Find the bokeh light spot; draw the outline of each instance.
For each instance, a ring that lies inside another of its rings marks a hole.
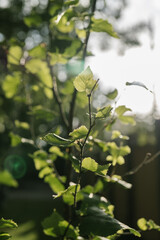
[[[19,179],[23,177],[26,174],[27,168],[25,160],[21,157],[17,155],[9,155],[5,160],[4,164],[4,168],[8,170],[12,175],[15,179]]]

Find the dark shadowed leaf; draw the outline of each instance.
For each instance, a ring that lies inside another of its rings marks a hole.
[[[49,133],[40,139],[42,139],[42,140],[47,142],[48,143],[52,145],[59,146],[67,146],[71,144],[72,142],[71,140],[63,138],[53,133]]]
[[[119,230],[127,230],[135,235],[139,237],[141,236],[139,232],[120,222],[114,218],[108,215],[102,210],[97,207],[89,207],[86,212],[86,216],[83,216],[81,219],[80,227],[80,231],[82,235],[88,235],[92,234],[105,237],[115,234]]]
[[[56,239],[61,239],[64,234],[66,229],[68,225],[68,222],[63,219],[59,213],[54,210],[52,214],[48,217],[43,220],[42,224],[44,231],[45,234],[52,237],[59,237]],[[70,223],[69,228],[65,236],[71,239],[77,239],[77,234],[76,229],[75,231],[73,227]]]

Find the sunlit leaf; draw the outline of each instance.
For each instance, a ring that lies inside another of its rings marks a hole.
[[[127,136],[122,135],[120,131],[116,130],[115,129],[112,133],[111,139],[115,140],[113,139],[119,138],[124,140],[128,140],[130,138]]]
[[[11,139],[11,146],[14,147],[15,147],[21,143],[21,137],[19,135],[15,134],[12,132],[10,132],[9,135]]]
[[[147,220],[144,218],[140,218],[139,220],[138,218],[137,224],[139,228],[143,231],[146,231],[148,229],[147,224]]]
[[[7,233],[3,233],[5,232],[1,233],[0,234],[0,240],[7,240],[11,238],[11,235]]]
[[[80,192],[79,194],[80,186],[81,185],[76,186],[76,185],[77,184],[73,184],[63,191],[59,192],[58,195],[53,195],[54,199],[55,198],[62,196],[63,197],[63,201],[69,205],[73,205],[74,203],[74,196],[76,187],[77,187],[77,193],[76,201],[78,201],[82,199],[83,197],[83,196]]]
[[[19,120],[15,120],[15,124],[17,128],[22,128],[28,130],[29,128],[29,124],[26,122],[20,122]]]
[[[98,169],[98,163],[93,159],[89,157],[85,158],[84,158],[82,162],[82,167],[87,170],[94,172]]]
[[[116,89],[114,90],[113,91],[108,93],[106,96],[110,99],[112,100],[116,98],[118,94],[118,90]]]
[[[66,64],[67,63],[67,59],[66,58],[63,54],[59,53],[49,53],[50,59],[50,64],[52,65],[59,64],[57,63],[62,64]]]
[[[75,10],[74,12],[72,8],[68,8],[67,10],[62,13],[64,14],[61,14],[60,20],[59,18],[57,22],[56,20],[57,27],[60,32],[67,33],[71,32],[74,28],[74,22],[73,17],[77,16],[76,15],[76,14]]]
[[[95,85],[96,84],[96,80],[93,79],[93,74],[90,68],[91,67],[87,67],[84,71],[77,76],[74,81],[74,85],[77,90],[77,91],[82,92],[86,92],[87,95],[91,93],[91,91]]]
[[[0,220],[0,229],[12,228],[16,228],[19,226],[12,220],[10,220],[2,218]]]
[[[54,192],[58,194],[59,192],[64,191],[64,186],[60,181],[54,174],[49,174],[51,175],[47,175],[44,179],[45,182],[49,184],[49,185],[53,191]]]
[[[77,29],[76,27],[76,34],[77,34],[79,38],[85,39],[86,37],[86,31],[83,29]]]
[[[25,64],[27,70],[33,74],[36,74],[41,81],[44,85],[45,86],[51,88],[52,88],[52,79],[50,73],[50,71],[48,67],[46,62],[40,59],[38,59],[34,58],[36,59],[32,59],[26,63],[26,66]]]
[[[11,187],[18,187],[18,183],[7,170],[3,170],[5,171],[0,171],[0,186],[1,184],[4,185]]]
[[[120,105],[122,106],[118,106],[115,110],[115,112],[116,112],[118,116],[122,116],[125,112],[129,111],[133,111],[131,109],[126,107],[125,105]]]
[[[53,146],[49,148],[49,152],[52,153],[56,154],[57,156],[62,157],[64,156],[63,152],[60,150],[61,149],[56,146]]]
[[[50,144],[56,146],[66,146],[71,144],[72,142],[71,140],[63,138],[53,133],[49,133],[40,139],[43,139],[41,140],[45,141]]]
[[[151,92],[152,94],[153,92],[146,87],[142,82],[134,81],[132,82],[126,82],[126,85],[129,86],[137,86],[142,87],[147,90]]]
[[[47,162],[48,155],[47,152],[46,152],[42,150],[39,150],[35,152],[34,153],[32,156],[33,157],[36,169],[39,170],[47,166],[48,165]]]
[[[46,56],[46,46],[44,44],[40,44],[42,45],[39,45],[35,47],[30,50],[29,49],[29,54],[31,57],[44,59]]]
[[[127,189],[131,189],[132,188],[132,184],[129,183],[125,181],[121,178],[121,176],[114,175],[111,177],[107,175],[105,179],[106,179],[107,183],[108,182],[116,183],[123,187]]]
[[[160,231],[160,226],[156,224],[153,220],[148,220],[148,221],[144,218],[140,218],[139,220],[138,218],[137,224],[140,229],[140,230],[144,231],[149,230],[154,230],[152,229]]]
[[[69,132],[69,136],[71,136],[74,140],[79,139],[86,137],[87,133],[88,133],[88,129],[83,125],[83,126],[78,127],[80,128],[74,129],[70,134]]]
[[[98,109],[98,110],[96,114],[96,118],[106,118],[110,116],[112,108],[109,104],[107,107],[105,107]]]
[[[43,178],[47,175],[51,174],[53,171],[53,169],[47,166],[43,168],[42,168],[41,172],[40,170],[38,177],[39,175],[39,178]]]
[[[127,124],[135,125],[136,123],[136,122],[133,116],[119,116],[119,119],[122,123]]]
[[[7,98],[11,98],[17,93],[21,80],[21,73],[19,72],[13,72],[13,74],[11,75],[7,75],[2,84],[2,89],[4,90],[5,94],[5,95]]]
[[[20,64],[20,60],[23,54],[22,50],[20,46],[12,46],[9,48],[8,55],[8,63],[11,64],[19,65]]]
[[[70,6],[70,5],[74,5],[78,4],[79,0],[66,0],[64,3],[65,5]]]
[[[93,17],[90,19],[92,20],[91,29],[92,31],[97,32],[105,32],[109,34],[111,36],[115,38],[119,38],[117,34],[114,30],[112,26],[108,21],[108,20],[101,19],[97,19]]]

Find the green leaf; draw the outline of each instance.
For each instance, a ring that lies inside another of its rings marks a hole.
[[[74,184],[68,187],[68,188],[63,191],[59,192],[57,195],[53,195],[54,198],[57,198],[65,194],[74,194],[75,192],[76,184]],[[80,189],[80,186],[78,183],[77,191],[81,190]]]
[[[9,48],[8,55],[8,59],[7,59],[9,64],[19,65],[20,64],[20,60],[22,57],[23,53],[21,47],[17,46],[12,46]]]
[[[87,170],[94,172],[96,172],[98,168],[98,163],[93,159],[89,157],[85,158],[82,160],[82,167]]]
[[[132,188],[132,184],[129,183],[123,180],[122,180],[121,176],[114,175],[111,177],[107,175],[105,179],[106,179],[107,182],[117,183],[118,184],[126,189],[131,189]]]
[[[136,123],[136,122],[133,116],[119,116],[119,119],[122,123],[127,124],[135,125]]]
[[[142,82],[135,81],[133,82],[126,82],[126,85],[129,86],[137,86],[142,87],[147,90],[151,92],[152,94],[153,92],[146,87]]]
[[[38,119],[44,119],[44,115],[45,116],[45,120],[50,121],[52,121],[54,117],[54,116],[57,114],[49,109],[45,108],[44,108],[40,105],[38,105],[31,108],[33,109],[29,112],[27,112],[31,115],[33,115]]]
[[[111,100],[115,99],[116,98],[118,94],[118,90],[116,89],[114,90],[113,91],[108,93],[106,96]]]
[[[2,84],[2,88],[5,93],[5,95],[7,98],[11,98],[15,96],[13,95],[16,95],[17,92],[21,81],[21,73],[19,72],[13,72],[13,74],[11,75],[7,75],[5,78],[5,79]]]
[[[86,69],[75,78],[74,82],[74,86],[78,92],[86,92],[86,93],[88,96],[91,92],[96,83],[96,80],[93,79],[93,74],[90,68],[91,67],[87,67],[87,69]]]
[[[40,139],[44,140],[42,141],[45,141],[50,144],[56,146],[67,146],[71,144],[72,142],[71,140],[63,138],[53,133],[49,133]]]
[[[70,135],[73,139],[74,140],[80,139],[86,137],[87,133],[88,133],[88,129],[83,125],[81,126],[70,133],[69,132],[69,137]]]
[[[119,138],[125,140],[129,140],[129,137],[127,136],[122,135],[120,131],[114,130],[112,133],[111,139],[113,140],[117,138]]]
[[[18,183],[7,170],[3,170],[5,171],[0,171],[0,186],[1,184],[4,185],[11,187],[18,187]]]
[[[41,172],[40,170],[38,177],[39,175],[39,178],[43,178],[47,175],[51,174],[53,171],[53,169],[47,166],[43,168],[42,168]]]
[[[38,58],[45,59],[46,57],[46,46],[43,44],[41,44],[35,47],[30,50],[29,51],[29,56],[36,58]]]
[[[66,64],[68,60],[66,58],[63,54],[59,53],[49,53],[50,59],[50,63],[51,65],[60,64]]]
[[[18,135],[11,132],[10,131],[9,135],[11,139],[11,146],[14,147],[15,147],[21,143],[21,137]]]
[[[31,15],[30,15],[24,18],[24,23],[29,27],[34,27],[32,26],[37,27],[42,23],[42,19],[40,15],[38,14],[33,14]]]
[[[11,238],[10,234],[6,233],[0,233],[0,240],[6,240]]]
[[[94,206],[95,207],[89,207],[86,212],[86,215],[81,218],[80,231],[81,234],[84,235],[90,235],[92,232],[92,234],[104,237],[106,237],[117,233],[118,230],[127,230],[135,235],[140,237],[141,236],[139,232],[135,230],[133,232],[133,229],[126,225],[125,225],[114,218],[108,215],[102,210]]]
[[[8,228],[10,229],[15,228],[19,227],[18,226],[13,220],[1,218],[0,221],[0,229],[7,229],[5,228],[9,229]]]
[[[49,174],[51,175],[46,176],[44,180],[45,182],[49,184],[49,185],[53,191],[54,192],[58,194],[59,192],[64,191],[64,186],[54,174]]]
[[[63,56],[67,58],[71,58],[77,55],[79,49],[80,51],[82,44],[82,42],[81,41],[76,39],[77,40],[73,40],[70,46],[66,48],[63,54]]]
[[[125,105],[120,105],[122,106],[118,106],[115,110],[116,114],[117,112],[118,117],[123,115],[124,113],[128,111],[133,111],[131,109],[126,107]]]
[[[26,122],[20,122],[19,120],[15,120],[15,124],[17,128],[22,128],[26,130],[30,129],[29,128],[29,124]]]
[[[70,223],[70,225],[68,225],[69,223],[63,219],[59,213],[54,210],[52,214],[48,217],[43,220],[42,224],[44,231],[45,234],[49,236],[56,237],[60,238],[59,239],[63,236],[65,232],[67,227],[69,226],[68,231],[66,233],[66,237],[73,239],[77,239],[77,234],[76,229],[75,231],[73,227]]]
[[[137,224],[140,229],[140,230],[145,231],[148,229],[147,222],[148,221],[144,218],[140,218],[139,220],[138,218]]]
[[[39,150],[35,152],[34,153],[32,156],[34,160],[35,167],[38,171],[39,170],[47,166],[48,165],[47,161],[48,157],[48,155],[45,151],[41,150]]]
[[[94,193],[86,194],[86,189],[84,189],[86,188],[82,189],[83,196],[83,200],[81,204],[81,209],[80,209],[83,214],[86,214],[86,210],[91,207],[99,207],[99,208],[104,210],[107,214],[112,215],[113,215],[113,212],[110,211],[110,207],[114,205],[111,205],[109,201],[104,197],[98,195],[92,194]]]
[[[71,206],[72,205],[74,204],[74,197],[76,186],[76,184],[73,184],[63,191],[59,192],[58,195],[53,195],[54,199],[55,198],[62,196],[63,197],[63,201],[67,204]],[[76,202],[80,200],[82,200],[83,196],[79,191],[80,189],[80,185],[78,185],[77,188],[77,193]]]
[[[131,152],[131,151],[130,147],[126,145],[127,146],[122,146],[118,149],[120,149],[119,155],[125,156],[126,155],[130,154]]]
[[[56,154],[57,156],[62,157],[64,156],[63,152],[61,152],[60,148],[57,147],[57,146],[53,146],[49,148],[49,152],[52,153]]]
[[[72,163],[72,167],[74,168],[75,172],[79,173],[80,166],[79,161],[75,156],[70,156],[70,159]]]
[[[40,80],[43,84],[45,86],[49,88],[52,88],[52,79],[50,73],[50,71],[48,67],[46,62],[40,59],[35,59],[37,58],[33,59],[32,59],[26,63],[26,66],[25,64],[27,70],[33,74],[36,74]]]
[[[64,5],[70,6],[71,5],[75,5],[79,3],[79,0],[66,0],[64,3]]]
[[[137,224],[140,229],[140,230],[144,231],[149,230],[156,230],[160,231],[160,226],[156,224],[153,220],[148,220],[148,221],[144,218],[140,218],[139,220],[138,218]]]
[[[114,30],[112,26],[108,21],[108,20],[99,19],[95,19],[93,16],[91,19],[92,20],[91,27],[91,31],[98,32],[105,32],[109,34],[111,36],[115,38],[119,38],[117,34]]]
[[[96,114],[96,118],[105,118],[109,117],[111,112],[112,108],[109,104],[107,107],[105,107],[98,109],[97,113]]]

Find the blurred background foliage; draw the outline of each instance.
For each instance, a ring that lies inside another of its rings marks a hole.
[[[0,147],[1,151],[0,162],[0,168],[1,172],[5,168],[9,169],[16,181],[6,171],[0,177],[0,211],[2,215],[7,218],[12,218],[17,222],[20,227],[12,234],[15,240],[22,239],[27,240],[50,239],[42,235],[41,224],[42,219],[51,213],[50,211],[53,207],[52,193],[49,187],[39,179],[32,160],[29,155],[35,151],[35,145],[41,146],[42,142],[38,138],[50,131],[56,132],[58,134],[66,131],[63,127],[64,124],[57,113],[58,107],[52,95],[51,86],[51,81],[46,63],[42,60],[46,58],[46,53],[49,52],[56,76],[58,80],[58,85],[64,105],[63,109],[69,109],[69,103],[71,99],[73,91],[72,80],[83,69],[85,57],[92,55],[91,51],[93,46],[92,41],[103,51],[116,47],[118,53],[123,54],[128,48],[141,45],[139,35],[144,31],[150,38],[152,48],[154,30],[151,21],[143,22],[123,29],[120,24],[123,13],[129,4],[127,0],[119,0],[113,1],[97,0],[95,15],[102,18],[106,18],[111,22],[120,39],[117,44],[110,36],[104,37],[104,33],[91,33],[89,42],[85,42],[86,35],[88,30],[88,15],[91,11],[91,6],[90,1],[81,0],[79,5],[74,8],[74,11],[70,11],[70,1],[58,0],[0,0],[0,104]],[[145,123],[138,119],[137,126],[130,127],[122,126],[119,122],[115,124],[115,128],[120,127],[123,133],[130,135],[130,143],[133,153],[130,158],[134,159],[137,158],[136,162],[130,161],[122,172],[127,171],[133,167],[145,157],[145,153],[149,151],[153,153],[157,150],[159,122],[154,120],[151,113]],[[135,225],[135,220],[137,216],[129,205],[130,200],[135,207],[137,205],[135,194],[135,188],[129,193],[121,193],[121,198],[126,197],[125,203],[128,207],[128,212],[123,212],[120,208],[116,213],[122,221],[127,219],[128,223]],[[85,122],[87,116],[83,114],[86,110],[86,97],[78,94],[76,102],[75,117],[73,123],[74,127],[78,126],[80,122]],[[96,108],[97,104],[111,103],[104,92],[97,91],[93,103]],[[111,199],[118,205],[119,193],[117,189],[113,189],[110,194]],[[60,15],[61,19],[58,25],[55,25],[56,15],[67,9],[64,16]],[[160,215],[156,213],[157,201],[151,218],[158,219]],[[57,167],[62,174],[65,170],[62,160]],[[76,22],[75,31],[72,31],[74,17],[80,20]],[[150,169],[153,175],[158,165],[154,166]],[[2,184],[4,179],[7,179],[9,187]],[[54,201],[54,207],[60,208],[59,202]],[[84,53],[85,44],[88,44],[88,52]],[[100,131],[102,125],[97,125],[97,131]],[[131,176],[130,181],[136,182],[135,178]],[[94,155],[100,154],[96,149]],[[67,61],[76,56],[75,60]],[[106,138],[110,139],[110,132]],[[145,215],[145,207],[144,211],[141,215]],[[66,19],[70,20],[69,25]],[[23,75],[23,82],[20,81]],[[98,37],[98,45],[96,39]],[[40,57],[42,61],[38,61]],[[18,187],[15,189],[10,187]],[[79,2],[75,0],[74,3]]]

